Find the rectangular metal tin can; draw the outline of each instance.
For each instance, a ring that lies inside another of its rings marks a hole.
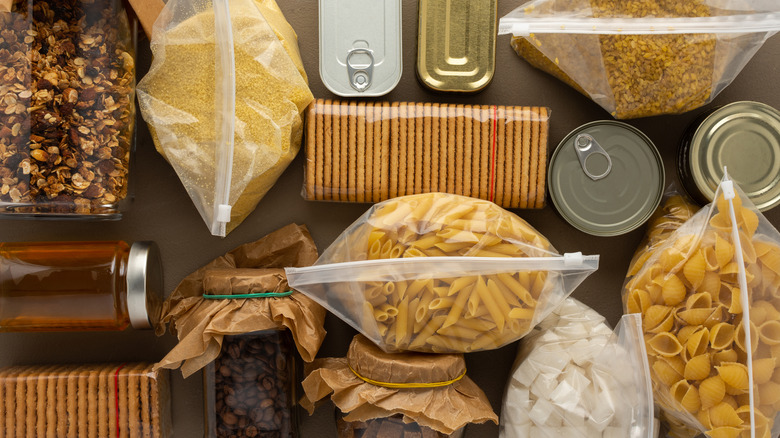
[[[346,97],[363,96],[367,97],[384,95],[391,91],[399,82],[402,74],[402,30],[401,0],[319,0],[319,52],[320,76],[325,86],[335,94]]]
[[[428,88],[438,91],[472,93],[484,89],[492,80],[495,70],[497,0],[419,0],[417,68],[418,79]]]

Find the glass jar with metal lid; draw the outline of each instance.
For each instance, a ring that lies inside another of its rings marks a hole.
[[[123,330],[130,325],[137,329],[151,328],[159,320],[162,298],[162,271],[158,249],[153,242],[136,242],[131,246],[122,241],[104,242],[64,242],[0,243],[0,331],[52,331]]]
[[[729,176],[734,180],[761,211],[766,211],[780,204],[780,111],[760,102],[741,101],[728,104],[705,113],[694,121],[684,135],[679,150],[677,167],[680,178],[686,191],[694,200],[703,205],[713,201],[718,185],[724,174],[724,168],[728,169]]]
[[[623,122],[611,121],[595,121],[579,127],[562,140],[551,157],[548,174],[548,188],[552,202],[561,216],[574,227],[586,233],[598,236],[617,236],[631,231],[642,225],[652,214],[661,201],[665,180],[665,174],[662,159],[650,139],[637,129]]]

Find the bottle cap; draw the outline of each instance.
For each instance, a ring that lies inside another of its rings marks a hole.
[[[154,327],[160,318],[163,296],[163,275],[161,259],[158,247],[154,242],[143,241],[132,244],[129,253],[127,268],[127,303],[130,322],[134,329],[149,329]]]

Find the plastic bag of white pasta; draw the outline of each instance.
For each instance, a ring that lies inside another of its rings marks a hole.
[[[505,393],[500,422],[500,438],[598,438],[651,438],[655,437],[653,410],[652,391],[642,335],[640,315],[624,315],[613,333],[602,316],[576,299],[568,298],[529,335],[523,341]]]
[[[494,349],[520,339],[569,295],[598,265],[598,256],[584,256],[580,253],[560,255],[542,235],[522,219],[491,202],[443,193],[431,193],[397,198],[376,204],[339,236],[312,267],[286,269],[290,286],[309,296],[359,331],[385,351],[403,350],[424,352],[457,353]]]
[[[625,311],[643,314],[643,329],[655,400],[670,424],[670,435],[677,438],[693,437],[701,432],[712,438],[776,438],[780,432],[780,251],[780,234],[726,175],[718,188],[714,202],[700,210],[661,242],[623,287]]]

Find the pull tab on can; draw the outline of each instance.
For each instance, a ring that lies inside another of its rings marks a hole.
[[[612,168],[612,162],[609,155],[590,134],[582,133],[577,135],[574,142],[576,153],[583,171],[591,180],[596,181],[605,178],[610,172]],[[607,169],[601,174],[595,175],[588,170],[587,163],[589,156],[596,155],[603,155],[607,160]]]
[[[347,70],[350,84],[357,92],[362,92],[370,87],[373,72],[374,60],[373,52],[371,50],[364,48],[353,48],[348,53],[346,60]],[[352,57],[357,54],[367,55],[371,61],[366,65],[354,65]]]

